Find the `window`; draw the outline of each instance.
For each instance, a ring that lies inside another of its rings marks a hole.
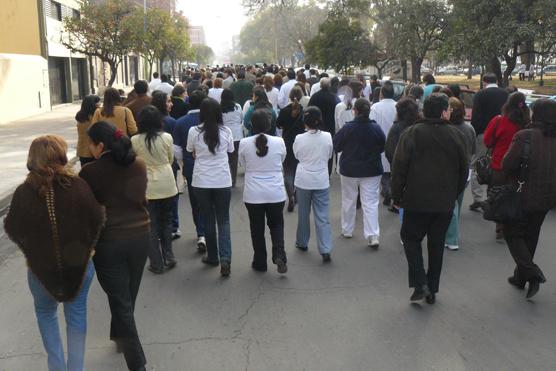
[[[50,17],[59,21],[63,20],[62,19],[62,7],[60,3],[50,0]]]
[[[78,19],[80,19],[80,12],[77,10],[76,9],[72,9],[72,17]]]

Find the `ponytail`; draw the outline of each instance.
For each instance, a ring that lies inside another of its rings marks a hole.
[[[258,135],[255,141],[255,143],[257,150],[257,155],[260,157],[265,157],[268,153],[268,139],[264,134],[270,130],[270,115],[267,110],[263,109],[256,109],[253,114],[251,119],[252,123],[253,133]]]
[[[116,163],[121,166],[127,166],[135,161],[136,156],[132,148],[131,140],[119,129],[118,129],[113,125],[104,121],[99,121],[91,126],[88,132],[89,137],[94,144],[97,145],[103,143],[105,151],[108,151]]]

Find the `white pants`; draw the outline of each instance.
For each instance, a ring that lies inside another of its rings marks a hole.
[[[367,239],[372,236],[379,236],[380,234],[378,215],[380,184],[381,176],[361,178],[356,178],[341,176],[342,202],[342,215],[341,219],[342,229],[342,233],[352,234],[355,226],[357,197],[359,189],[361,200],[364,223],[364,237]]]

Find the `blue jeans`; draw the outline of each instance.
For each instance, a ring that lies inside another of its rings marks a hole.
[[[173,197],[172,210],[172,233],[176,233],[179,228],[179,214],[178,210],[179,202],[179,193]],[[172,169],[174,174],[174,178],[177,183],[177,176],[179,172],[179,166],[176,160],[175,159],[172,165]]]
[[[93,263],[89,262],[85,272],[82,286],[75,299],[69,302],[63,302],[66,325],[68,352],[67,367],[65,360],[63,346],[60,333],[57,314],[58,302],[51,296],[38,279],[29,269],[28,273],[28,285],[33,297],[36,316],[44,347],[47,353],[49,371],[82,371],[84,367],[84,360],[87,325],[87,299],[90,286],[95,273]]]
[[[333,248],[332,244],[331,229],[329,218],[329,189],[317,190],[305,190],[300,188],[296,188],[296,195],[298,206],[298,222],[296,242],[296,246],[307,247],[310,239],[310,221],[311,205],[313,209],[317,237],[317,246],[320,254],[329,254]]]
[[[461,208],[465,191],[465,188],[458,197],[455,203],[455,206],[453,212],[451,221],[446,234],[445,241],[445,245],[458,245],[459,241],[459,221],[461,212]]]
[[[193,222],[194,222],[196,229],[197,236],[201,237],[205,236],[205,224],[203,219],[198,201],[193,188],[192,183],[194,164],[184,161],[183,174],[186,177],[189,198],[192,211]]]
[[[216,262],[219,260],[222,262],[231,262],[231,243],[230,230],[229,209],[231,197],[231,187],[225,188],[200,188],[194,187],[194,193],[199,205],[204,222],[207,251],[207,257],[209,261]],[[217,233],[216,225],[218,225],[218,238]]]

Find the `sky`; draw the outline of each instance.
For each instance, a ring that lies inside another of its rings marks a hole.
[[[207,43],[217,55],[224,53],[231,47],[232,36],[239,34],[242,27],[248,19],[245,9],[241,6],[241,0],[177,0],[176,5],[177,10],[181,10],[190,21],[192,25],[204,27],[205,34]]]

